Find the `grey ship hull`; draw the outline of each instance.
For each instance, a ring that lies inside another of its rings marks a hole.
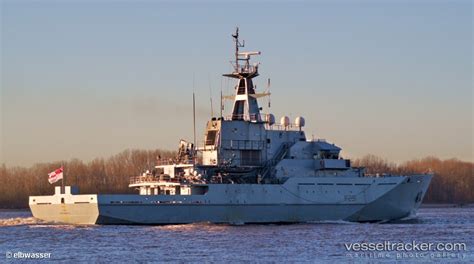
[[[215,184],[201,185],[208,191],[201,195],[95,195],[56,194],[51,196],[30,196],[30,207],[34,217],[48,222],[74,224],[181,224],[201,222],[240,224],[251,223],[288,223],[339,220],[362,222],[386,221],[399,219],[414,215],[419,207],[433,175],[416,175],[408,177],[403,176],[385,177],[336,177],[292,178],[283,184]]]

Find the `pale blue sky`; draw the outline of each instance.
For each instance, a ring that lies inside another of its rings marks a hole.
[[[73,158],[88,160],[113,154],[128,148],[155,149],[175,149],[180,138],[192,139],[192,86],[194,73],[198,108],[199,138],[210,114],[209,99],[209,77],[216,107],[219,101],[221,74],[229,71],[233,50],[231,34],[237,24],[249,50],[262,50],[260,76],[256,80],[258,90],[263,91],[268,77],[272,80],[272,107],[269,111],[279,117],[285,113],[292,119],[299,115],[306,117],[306,135],[326,139],[342,147],[346,156],[354,158],[370,153],[398,162],[430,155],[473,161],[472,1],[302,1],[297,3],[248,1],[243,4],[231,3],[182,1],[178,3],[154,1],[5,1],[1,2],[1,161],[9,165],[28,165],[39,162]],[[224,80],[224,92],[230,92],[232,83]],[[261,104],[268,113],[265,98]]]

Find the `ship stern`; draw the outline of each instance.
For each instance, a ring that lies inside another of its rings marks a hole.
[[[46,196],[29,196],[29,206],[33,216],[38,219],[48,223],[65,224],[82,224],[87,225],[92,224],[96,224],[99,214],[97,198],[97,195],[93,194],[79,195],[76,187],[66,186],[62,191],[60,186],[56,186],[54,195]]]

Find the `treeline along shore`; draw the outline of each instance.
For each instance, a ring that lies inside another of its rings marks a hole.
[[[175,152],[160,150],[127,150],[105,159],[99,158],[86,162],[76,159],[46,163],[41,163],[28,167],[8,167],[3,164],[0,168],[0,208],[28,208],[28,195],[51,195],[54,191],[54,186],[48,183],[48,173],[64,165],[65,185],[74,185],[79,187],[80,192],[86,194],[101,193],[116,194],[137,193],[132,189],[128,188],[129,178],[153,167],[157,158],[170,159],[175,156]],[[384,173],[403,174],[424,173],[431,172],[435,175],[423,203],[458,204],[474,203],[474,163],[461,161],[456,159],[443,160],[433,157],[429,157],[397,164],[388,161],[373,155],[368,155],[352,162],[353,166],[366,167],[366,172],[371,174]],[[58,181],[55,185],[61,185]]]
[[[46,163],[39,163],[29,167],[9,167],[2,165],[0,169],[0,208],[24,208],[28,207],[28,197],[31,195],[52,195],[54,192],[54,186],[61,185],[61,180],[52,185],[48,181],[48,174],[63,165],[65,185],[71,185],[78,186],[80,193],[85,194],[105,193],[110,194],[134,194],[138,192],[128,187],[130,177],[137,176],[145,170],[152,168],[156,163],[157,158],[163,159],[174,158],[176,153],[171,151],[157,150],[126,150],[122,152],[105,159],[99,158],[86,162],[76,159]]]

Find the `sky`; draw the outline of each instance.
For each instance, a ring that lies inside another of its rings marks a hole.
[[[126,149],[176,149],[181,138],[192,141],[192,92],[196,92],[198,140],[202,140],[205,124],[211,115],[211,97],[214,109],[218,109],[221,86],[224,94],[232,94],[234,82],[220,76],[230,71],[233,48],[232,34],[238,25],[246,45],[245,50],[259,50],[260,76],[256,78],[257,92],[265,91],[267,79],[271,79],[271,109],[267,99],[261,99],[262,112],[275,114],[277,118],[287,114],[291,120],[302,115],[306,120],[305,130],[308,138],[323,138],[343,148],[343,156],[354,159],[371,153],[396,163],[433,155],[443,159],[453,158],[473,162],[473,111],[472,1],[246,1],[242,2],[194,1],[14,1],[1,0],[1,37],[0,164],[27,166],[37,163],[78,158],[86,161],[115,154]],[[223,113],[230,112],[228,102]]]

